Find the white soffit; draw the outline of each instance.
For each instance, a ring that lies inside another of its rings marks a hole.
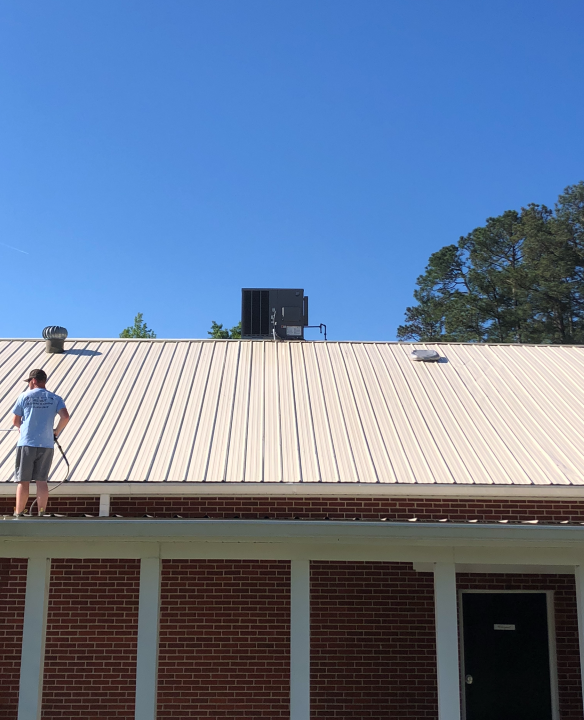
[[[343,496],[351,484],[387,486],[387,495],[396,484],[469,488],[473,485],[508,487],[584,486],[584,385],[584,347],[554,346],[435,344],[168,340],[164,341],[98,340],[67,341],[65,355],[45,355],[43,340],[3,340],[0,349],[0,482],[12,477],[17,432],[10,430],[14,400],[25,387],[22,380],[32,367],[42,367],[49,375],[48,388],[64,397],[72,417],[62,439],[71,463],[71,482],[194,483],[253,483],[274,484],[324,484],[342,487]],[[410,353],[417,348],[438,351],[440,362],[411,362]],[[51,478],[57,482],[65,472],[57,454]]]

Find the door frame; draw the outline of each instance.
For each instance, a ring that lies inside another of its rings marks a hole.
[[[460,676],[461,687],[462,719],[466,720],[466,696],[464,640],[463,603],[462,598],[463,594],[546,594],[547,623],[548,627],[548,643],[552,716],[552,720],[560,720],[557,661],[556,638],[554,603],[554,590],[527,590],[459,589],[458,594]]]

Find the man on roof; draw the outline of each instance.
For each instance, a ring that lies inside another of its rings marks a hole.
[[[54,452],[54,442],[69,421],[69,415],[62,398],[46,389],[47,374],[41,369],[33,369],[25,380],[28,384],[28,390],[20,395],[13,409],[13,425],[19,429],[20,433],[17,449],[14,482],[18,483],[16,497],[15,517],[21,517],[24,513],[29,495],[29,482],[36,482],[38,513],[39,517],[45,514],[48,500],[48,479]],[[54,428],[54,420],[56,416],[60,417],[58,424]]]

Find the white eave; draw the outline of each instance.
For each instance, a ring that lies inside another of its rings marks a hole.
[[[93,557],[126,558],[153,557],[169,558],[292,559],[410,562],[420,571],[428,571],[435,562],[454,562],[462,572],[466,568],[497,568],[511,572],[573,572],[574,567],[584,563],[584,526],[554,526],[484,524],[373,522],[331,521],[128,519],[8,519],[0,522],[0,557],[49,557],[86,558]]]
[[[51,497],[93,497],[100,496],[137,497],[256,497],[355,498],[444,498],[502,499],[525,498],[545,500],[584,500],[584,486],[524,485],[463,485],[376,483],[208,483],[187,482],[177,483],[129,482],[70,482],[60,485],[50,482]],[[14,482],[0,483],[0,497],[13,497],[15,492]]]

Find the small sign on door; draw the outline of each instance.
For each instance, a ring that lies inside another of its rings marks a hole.
[[[497,630],[510,631],[514,631],[517,629],[516,628],[515,624],[494,624],[494,629]]]

